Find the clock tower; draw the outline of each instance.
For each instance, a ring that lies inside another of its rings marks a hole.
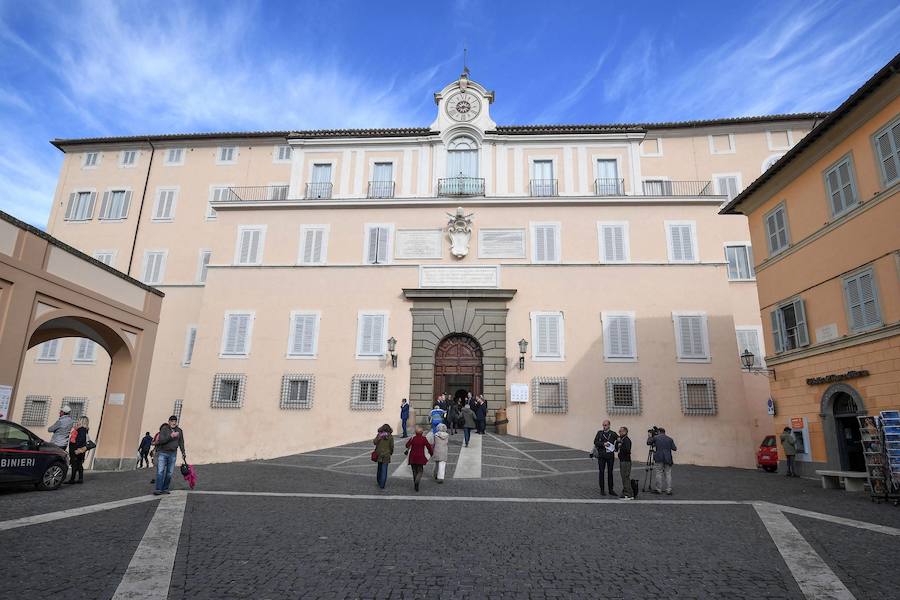
[[[468,69],[465,69],[459,79],[449,84],[442,90],[434,95],[435,101],[438,107],[437,117],[431,125],[431,130],[445,132],[452,129],[468,129],[475,128],[482,132],[496,129],[496,124],[489,116],[489,106],[494,100],[494,92],[486,90],[482,85],[468,79]]]

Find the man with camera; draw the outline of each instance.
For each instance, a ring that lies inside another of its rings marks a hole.
[[[673,462],[672,451],[678,451],[674,441],[671,437],[667,436],[664,428],[655,426],[648,430],[648,434],[647,445],[653,447],[654,473],[654,484],[653,493],[660,494],[664,491],[668,495],[672,495],[671,473]],[[665,487],[663,491],[663,479],[665,479]]]
[[[602,429],[597,432],[594,441],[594,448],[593,455],[598,458],[600,495],[606,495],[604,483],[604,470],[608,471],[608,485],[610,495],[615,495],[613,481],[613,470],[615,458],[616,442],[619,436],[614,432],[610,430],[610,421],[605,419],[602,423]]]

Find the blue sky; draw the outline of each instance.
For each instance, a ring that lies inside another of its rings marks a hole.
[[[45,226],[63,155],[47,143],[51,138],[208,131],[397,126],[427,126],[435,116],[432,95],[461,72],[463,46],[468,46],[471,77],[498,94],[491,114],[499,124],[567,123],[677,120],[833,109],[899,50],[900,7],[895,0],[707,2],[533,2],[527,1],[362,2],[217,2],[53,2],[0,0],[0,208],[36,225]]]

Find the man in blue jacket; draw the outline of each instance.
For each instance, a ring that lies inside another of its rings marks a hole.
[[[402,424],[402,438],[408,438],[407,427],[407,422],[409,418],[410,406],[406,398],[402,398],[400,416]]]
[[[674,441],[671,437],[667,436],[664,428],[658,428],[659,434],[648,436],[647,445],[655,448],[653,457],[654,461],[654,486],[653,493],[660,494],[664,491],[668,495],[672,495],[672,485],[671,472],[673,464],[673,458],[672,451],[678,451]],[[663,485],[666,485],[663,491]]]

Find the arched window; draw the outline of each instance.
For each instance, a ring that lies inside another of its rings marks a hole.
[[[784,155],[782,154],[777,154],[771,156],[764,161],[761,168],[761,172],[763,173],[766,171],[776,162]]]
[[[451,178],[456,177],[478,177],[478,147],[474,140],[468,137],[462,136],[453,139],[448,146],[447,176]]]

